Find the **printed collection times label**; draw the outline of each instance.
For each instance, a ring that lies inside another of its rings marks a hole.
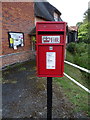
[[[46,69],[56,69],[56,52],[46,52]]]

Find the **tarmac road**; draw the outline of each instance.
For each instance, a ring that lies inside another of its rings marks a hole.
[[[40,78],[36,76],[36,71],[35,60],[31,61],[25,62],[22,64],[16,65],[6,70],[3,70],[2,75],[3,80],[2,89],[2,109],[3,107],[2,114],[3,118],[40,118],[47,118],[47,79],[45,78]],[[53,104],[52,111],[52,118],[73,118],[78,117],[76,118],[81,118],[85,117],[84,115],[80,113],[74,114],[73,111],[73,106],[63,94],[63,90],[54,82],[53,83],[53,93],[52,106]]]

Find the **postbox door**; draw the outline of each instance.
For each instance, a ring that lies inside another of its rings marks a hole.
[[[53,75],[57,76],[55,75],[60,76],[61,75],[62,77],[62,71],[63,73],[62,69],[63,71],[62,66],[63,68],[63,62],[62,64],[63,60],[63,54],[62,56],[63,52],[63,48],[64,50],[63,46],[59,45],[50,45],[46,46],[41,45],[39,46],[38,47],[38,60],[39,58],[38,63],[38,69],[39,67],[38,72],[39,75],[44,75],[42,74],[47,75],[51,75],[55,76]]]

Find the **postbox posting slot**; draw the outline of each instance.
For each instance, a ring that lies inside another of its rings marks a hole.
[[[64,34],[64,31],[59,30],[57,31],[50,31],[52,30],[48,31],[44,31],[40,30],[42,31],[37,31],[39,35],[40,34],[53,34],[51,33],[56,34]]]

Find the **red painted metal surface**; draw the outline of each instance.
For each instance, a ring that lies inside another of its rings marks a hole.
[[[63,77],[64,67],[64,55],[65,47],[66,31],[66,23],[64,22],[37,22],[36,27],[36,39],[37,55],[37,76],[40,77]]]

